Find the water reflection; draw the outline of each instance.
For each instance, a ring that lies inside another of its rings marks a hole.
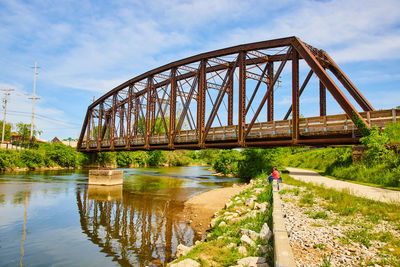
[[[177,243],[191,244],[200,237],[195,235],[194,230],[182,220],[180,215],[183,205],[181,201],[177,201],[181,192],[175,192],[169,200],[159,199],[149,194],[138,194],[133,191],[127,190],[122,191],[122,198],[110,200],[108,196],[114,194],[114,189],[103,188],[95,193],[93,199],[92,186],[87,188],[78,188],[76,195],[82,230],[88,236],[90,241],[100,247],[102,252],[123,266],[164,265],[169,262],[176,251]],[[103,197],[107,196],[107,199],[101,199],[97,196]],[[174,199],[174,195],[178,197]]]
[[[102,186],[88,185],[88,170],[82,170],[8,173],[0,174],[0,266],[47,266],[51,265],[64,266],[163,266],[176,254],[176,248],[179,243],[190,245],[200,237],[184,220],[182,213],[184,201],[193,195],[212,188],[230,185],[234,180],[208,176],[211,172],[201,167],[183,167],[179,168],[152,168],[124,169],[124,184],[117,186]]]
[[[97,185],[89,184],[88,187],[88,198],[90,199],[104,201],[118,200],[122,198],[122,185],[108,185],[110,186]]]

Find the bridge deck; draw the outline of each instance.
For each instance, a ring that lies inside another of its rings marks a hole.
[[[359,131],[347,114],[343,114],[318,117],[300,118],[299,124],[300,138],[296,144],[303,145],[345,144],[358,143],[360,135]],[[294,145],[291,139],[292,120],[282,120],[254,124],[246,139],[246,146],[271,147],[275,146]],[[94,140],[90,141],[88,147],[86,141],[83,142],[80,151],[87,151],[129,150],[144,150],[145,140],[143,135],[132,136],[127,145],[127,139],[123,137],[114,139],[114,148],[111,150],[111,140],[104,140],[100,142],[101,146],[98,148],[98,141]],[[237,140],[238,134],[238,125],[218,127],[211,128],[206,138],[205,148],[221,147],[228,148],[239,147]],[[393,109],[364,112],[359,114],[367,121],[369,125],[384,128],[386,124],[400,120],[400,109]],[[200,148],[198,143],[197,130],[185,130],[177,133],[174,143],[174,148],[191,149],[196,149]],[[167,134],[163,134],[150,135],[150,149],[168,149],[168,139]]]

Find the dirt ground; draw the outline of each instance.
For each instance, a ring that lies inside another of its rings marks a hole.
[[[226,202],[228,202],[230,198],[247,188],[246,184],[241,186],[229,187],[215,189],[202,193],[191,198],[185,202],[184,212],[184,216],[186,220],[196,231],[200,235],[204,235],[209,227],[210,222],[212,217],[214,213],[224,208]]]

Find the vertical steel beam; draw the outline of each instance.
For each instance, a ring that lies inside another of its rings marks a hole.
[[[238,62],[239,68],[239,93],[238,114],[239,114],[238,121],[238,145],[244,147],[245,145],[245,122],[246,112],[245,114],[246,106],[246,64],[245,66],[246,52],[244,51],[240,51],[239,54],[239,58]]]
[[[124,125],[125,115],[124,117],[125,109],[125,104],[119,107],[120,111],[119,109],[119,114],[120,120],[119,118],[120,124],[120,132],[119,136],[120,138],[124,136],[125,129]]]
[[[134,115],[134,128],[133,126],[134,134],[135,138],[138,134],[139,118],[139,100],[137,96],[136,95],[134,102],[135,100]]]
[[[152,99],[152,76],[149,76],[147,79],[147,88],[146,116],[145,135],[145,149],[149,149],[150,147],[150,126],[151,126],[150,122],[151,118],[152,104],[151,105]]]
[[[268,79],[267,90],[271,90],[271,92],[267,99],[267,121],[273,121],[274,119],[274,86],[272,83],[274,76],[274,65],[273,61],[268,61],[267,66],[267,74]]]
[[[115,129],[115,120],[117,104],[117,93],[114,93],[112,103],[113,101],[112,108],[111,123],[111,127],[109,127],[110,131],[110,137],[109,135],[110,143],[110,149],[114,149],[114,145]]]
[[[326,87],[324,85],[320,80],[319,82],[319,86],[320,104],[320,116],[326,116]]]
[[[176,127],[176,105],[177,91],[176,72],[176,68],[172,68],[171,71],[170,86],[171,90],[170,95],[170,111],[169,132],[169,141],[168,145],[170,149],[173,149],[174,147],[175,125]]]
[[[233,100],[234,96],[233,93],[234,77],[234,70],[232,69],[228,70],[230,71],[228,83],[228,126],[234,125],[233,124]]]
[[[299,139],[299,55],[297,51],[293,49],[292,56],[292,140],[293,144],[296,144],[298,139]]]
[[[130,147],[131,132],[132,127],[131,123],[132,121],[132,103],[133,87],[134,86],[130,85],[128,91],[128,109],[127,116],[126,135],[126,141],[125,145],[128,150]]]
[[[198,91],[197,98],[198,96],[197,107],[197,121],[198,139],[198,143],[200,148],[204,148],[205,146],[205,119],[206,85],[206,66],[207,62],[204,58],[200,63],[199,79],[198,86]]]
[[[88,120],[87,130],[86,137],[86,149],[89,150],[90,134],[91,134],[90,132],[91,128],[91,124],[93,115],[92,112],[93,112],[91,108],[89,111],[90,116]]]
[[[103,103],[102,101],[99,105],[99,115],[98,119],[97,140],[97,149],[100,150],[101,148],[101,141],[102,135],[101,137],[102,129],[102,125],[103,109]]]

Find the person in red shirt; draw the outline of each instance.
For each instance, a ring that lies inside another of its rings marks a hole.
[[[279,176],[279,172],[277,171],[277,167],[274,167],[273,171],[268,178],[268,181],[269,183],[273,181],[273,179],[275,179],[279,182],[282,182],[282,180]]]

